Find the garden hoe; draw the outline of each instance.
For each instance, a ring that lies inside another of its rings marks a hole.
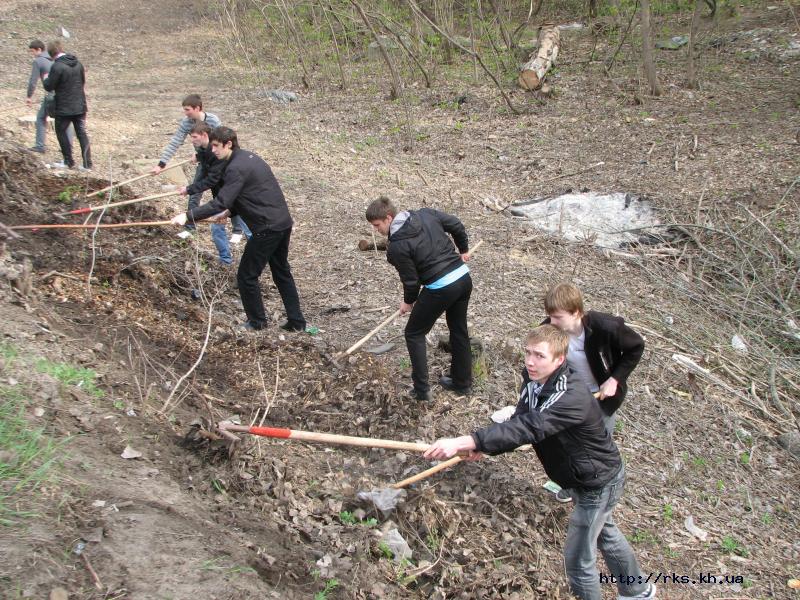
[[[430,444],[382,439],[350,436],[280,428],[241,425],[228,421],[223,421],[218,424],[218,432],[233,443],[241,439],[235,433],[245,433],[259,436],[302,441],[376,448],[381,448],[423,453],[429,448]],[[389,488],[376,489],[369,491],[358,492],[359,499],[372,501],[381,512],[388,512],[396,507],[398,500],[405,496],[405,487],[447,468],[463,460],[462,456],[456,456],[416,475],[395,484]]]

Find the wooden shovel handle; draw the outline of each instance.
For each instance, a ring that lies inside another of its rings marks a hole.
[[[284,428],[262,427],[228,424],[220,424],[220,429],[225,431],[247,433],[264,437],[344,445],[402,450],[421,453],[427,450],[430,446],[429,444],[350,436],[288,429]]]
[[[63,216],[75,214],[83,214],[100,210],[138,203],[146,201],[153,200],[181,194],[177,189],[172,191],[166,192],[117,202],[101,205],[85,207],[62,213],[59,213],[59,216]]]
[[[460,456],[455,456],[445,461],[441,462],[434,466],[413,476],[396,483],[390,486],[395,489],[401,489],[446,469],[464,460],[464,457]]]
[[[139,180],[159,175],[155,173],[149,172],[124,181],[119,182],[88,194],[86,196],[87,198],[96,196],[114,188],[129,184]],[[164,168],[159,174],[163,172],[183,165],[189,163],[192,159],[187,159]]]
[[[106,228],[111,229],[115,228],[138,227],[146,227],[168,225],[172,224],[170,220],[164,220],[162,221],[154,221],[104,224],[45,224],[12,226],[10,229],[15,230],[30,230],[34,231],[42,229],[85,229]]]
[[[344,352],[348,355],[350,354],[359,348],[378,332],[397,318],[401,314],[399,309],[388,317],[366,335]]]

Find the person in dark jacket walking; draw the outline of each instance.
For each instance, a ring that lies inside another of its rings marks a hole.
[[[615,524],[612,511],[621,498],[625,480],[625,470],[618,449],[605,428],[600,407],[582,380],[566,363],[569,336],[552,325],[542,325],[529,333],[526,340],[524,380],[515,413],[508,421],[491,425],[463,437],[438,439],[423,455],[429,459],[445,459],[464,452],[474,461],[484,453],[494,456],[531,443],[548,476],[572,494],[575,506],[570,517],[564,549],[565,565],[572,593],[582,600],[602,600],[601,577],[596,565],[598,545],[617,586],[619,600],[648,600],[656,597],[656,587],[645,580],[630,545]]]
[[[73,126],[81,148],[82,162],[81,170],[88,170],[92,168],[89,138],[86,129],[86,119],[88,107],[84,89],[86,79],[84,67],[74,55],[64,53],[61,42],[57,40],[48,44],[47,51],[54,61],[48,74],[43,81],[43,87],[48,91],[55,92],[55,126],[56,134],[63,157],[63,162],[60,166],[71,168],[75,165],[72,154],[72,145],[67,132],[69,125]]]
[[[205,190],[210,190],[215,198],[222,184],[222,178],[227,161],[218,160],[211,150],[209,136],[212,129],[205,121],[198,121],[192,128],[189,135],[195,150],[195,163],[197,164],[196,177],[193,183],[180,189],[181,195],[200,198]],[[232,265],[233,259],[228,241],[225,225],[220,223],[213,223],[211,227],[212,239],[217,249],[220,261],[224,265]],[[231,220],[233,228],[231,243],[239,243],[245,234],[248,239],[251,235],[250,231],[239,216],[232,216]]]
[[[454,216],[430,208],[399,212],[387,197],[381,197],[371,203],[366,212],[366,218],[378,232],[388,236],[387,260],[398,270],[404,291],[399,309],[401,314],[411,312],[405,331],[405,338],[411,361],[413,386],[411,396],[418,400],[428,400],[432,398],[429,384],[425,337],[440,316],[445,313],[450,335],[452,354],[450,374],[439,378],[441,387],[463,394],[470,393],[472,382],[472,367],[470,343],[467,325],[467,311],[473,284],[466,263],[469,259],[467,233],[461,221]]]
[[[580,290],[574,284],[562,283],[550,289],[544,298],[544,307],[548,317],[544,322],[552,324],[569,335],[570,339],[567,361],[573,370],[581,375],[592,393],[596,393],[602,409],[607,430],[613,435],[616,418],[615,414],[627,394],[627,379],[638,364],[644,351],[644,339],[626,324],[623,319],[609,314],[592,311],[584,312],[583,298]]]
[[[268,321],[261,295],[259,277],[268,263],[274,280],[280,294],[289,320],[280,327],[289,331],[305,331],[306,322],[301,310],[299,297],[288,260],[288,252],[293,222],[281,188],[267,163],[254,153],[239,148],[237,133],[228,127],[219,126],[212,131],[209,136],[212,151],[217,159],[226,162],[222,184],[214,198],[209,202],[174,216],[171,222],[180,225],[222,215],[241,216],[253,234],[243,251],[237,274],[237,283],[247,320],[243,325],[244,330],[254,331],[263,329]]]

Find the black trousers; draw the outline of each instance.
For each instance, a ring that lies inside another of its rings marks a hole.
[[[75,133],[80,145],[82,158],[82,163],[85,168],[91,168],[92,165],[89,138],[86,130],[86,113],[81,115],[63,116],[58,116],[54,117],[54,124],[56,132],[56,136],[62,153],[64,163],[69,167],[73,167],[75,163],[72,154],[72,145],[67,133],[70,123],[74,126]]]
[[[472,288],[471,276],[467,274],[444,288],[432,290],[423,288],[411,312],[410,317],[405,329],[405,338],[412,366],[412,378],[415,390],[426,393],[429,389],[426,344],[425,336],[433,327],[437,319],[444,313],[450,333],[450,340],[452,349],[450,374],[456,387],[469,387],[472,383],[472,366],[470,342],[467,325],[467,310]]]
[[[282,299],[290,325],[305,328],[306,322],[301,310],[299,297],[288,260],[288,254],[291,232],[291,228],[284,231],[267,231],[255,234],[247,241],[238,267],[237,280],[241,299],[248,321],[256,328],[262,328],[268,321],[262,299],[259,278],[267,264],[269,264],[272,276]]]

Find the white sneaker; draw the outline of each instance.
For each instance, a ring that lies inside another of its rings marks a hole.
[[[648,589],[644,592],[640,594],[633,596],[628,596],[618,595],[616,600],[651,600],[656,598],[656,586],[653,584],[647,584],[649,585]]]
[[[59,162],[52,163],[52,168],[59,169],[68,169],[69,167],[63,161],[59,161]]]
[[[185,239],[190,238],[192,237],[192,233],[190,231],[184,230],[177,234],[178,237],[185,240]]]
[[[235,233],[231,236],[230,240],[230,244],[236,245],[240,243],[242,239],[243,235],[239,233]]]

